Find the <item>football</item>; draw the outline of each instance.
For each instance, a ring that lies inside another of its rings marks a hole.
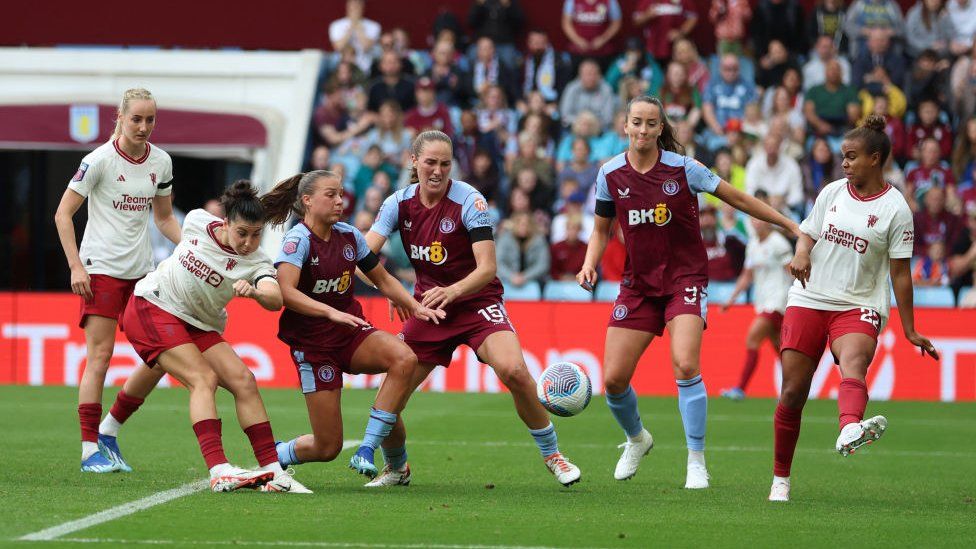
[[[578,365],[570,362],[559,362],[548,366],[543,372],[537,382],[537,396],[544,407],[552,413],[559,416],[566,417],[577,415],[585,409],[589,403],[592,395],[592,387],[590,379]]]

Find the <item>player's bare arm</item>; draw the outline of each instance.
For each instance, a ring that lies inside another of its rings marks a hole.
[[[799,238],[801,234],[798,224],[762,201],[737,189],[722,179],[713,194],[720,199],[739,210],[751,216],[777,225],[788,231],[795,237]]]
[[[939,354],[930,341],[915,330],[914,321],[913,294],[910,263],[909,259],[894,259],[890,260],[889,272],[905,337],[915,346],[919,347],[923,355],[928,355],[937,360],[939,359]]]
[[[369,325],[366,321],[358,317],[341,311],[312,299],[297,288],[301,272],[301,268],[285,262],[278,264],[277,273],[277,278],[284,306],[300,314],[307,316],[325,318],[336,323],[354,327]]]
[[[379,254],[387,239],[386,237],[379,234],[374,231],[370,230],[364,236],[368,246],[374,254]],[[396,304],[393,300],[389,300],[390,311],[389,309],[390,321],[394,321],[394,310],[402,322],[407,320],[411,316],[409,310],[402,308]]]
[[[806,282],[810,279],[811,269],[810,252],[815,244],[814,240],[810,236],[802,233],[797,242],[794,256],[789,265],[790,272],[796,279],[800,281],[802,286],[806,288]]]
[[[280,289],[277,283],[269,278],[263,278],[258,281],[256,286],[251,284],[245,280],[239,280],[234,283],[233,287],[237,296],[254,299],[265,309],[271,311],[277,311],[281,309],[283,302]]]
[[[175,244],[179,244],[181,237],[181,227],[173,212],[172,203],[172,195],[154,196],[152,200],[152,208],[155,225],[163,235]]]
[[[594,219],[594,228],[587,246],[586,256],[581,270],[577,275],[577,282],[585,289],[592,292],[596,284],[597,280],[596,265],[598,265],[605,251],[608,241],[612,218],[609,218],[598,215]]]
[[[80,258],[73,221],[73,216],[84,202],[85,198],[77,192],[69,188],[65,190],[54,217],[60,241],[66,257],[71,273],[71,288],[73,293],[81,296],[87,300],[91,300],[92,294],[89,275]]]
[[[482,289],[495,278],[497,268],[495,250],[495,244],[493,240],[482,240],[471,244],[476,263],[476,268],[461,280],[447,287],[435,287],[424,292],[421,304],[426,307],[433,308],[443,308],[458,298],[472,294]]]
[[[423,306],[412,297],[398,280],[391,275],[381,264],[377,263],[375,267],[364,275],[398,308],[408,312],[410,316],[438,324],[440,319],[445,318],[445,312],[441,309],[433,310]]]

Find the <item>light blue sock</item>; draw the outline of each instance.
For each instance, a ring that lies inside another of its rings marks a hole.
[[[547,427],[535,430],[529,429],[530,434],[532,435],[541,453],[543,458],[545,458],[559,452],[557,437],[554,426],[551,422]]]
[[[407,462],[407,452],[405,446],[400,446],[402,447],[392,449],[382,448],[385,463],[390,466],[391,469],[396,470],[402,469]]]
[[[678,405],[686,436],[687,449],[698,451],[704,451],[705,447],[706,420],[707,414],[707,397],[705,385],[700,374],[691,379],[685,380],[676,380],[678,387]]]
[[[623,393],[617,394],[606,393],[606,401],[613,415],[628,437],[632,438],[638,436],[644,428],[639,413],[637,405],[637,397],[632,387],[628,386],[627,390]]]
[[[278,456],[278,460],[281,466],[285,467],[302,463],[298,459],[295,449],[297,438],[296,438],[289,441],[276,444],[276,448]]]
[[[370,417],[367,424],[364,437],[360,447],[367,446],[374,450],[380,446],[382,442],[390,433],[397,420],[397,415],[389,412],[371,408]]]

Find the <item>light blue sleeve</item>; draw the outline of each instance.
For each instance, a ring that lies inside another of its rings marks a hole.
[[[397,230],[398,220],[398,197],[399,193],[395,193],[385,199],[370,230],[387,238],[393,232]]]
[[[685,157],[685,173],[690,189],[697,193],[703,192],[714,193],[718,186],[721,179],[714,173],[699,162],[689,157]]]
[[[356,252],[356,261],[357,263],[361,261],[369,255],[371,251],[363,235],[359,229],[355,227],[352,227],[357,249]]]
[[[574,4],[574,0],[565,0],[563,7],[563,15],[571,16],[573,14]]]
[[[601,201],[612,202],[613,198],[609,192],[607,183],[604,171],[604,167],[601,166],[596,177],[596,199]]]
[[[308,238],[296,227],[286,233],[284,238],[277,258],[274,263],[276,267],[281,263],[288,263],[294,265],[300,269],[302,268],[309,255],[309,249],[310,247]]]
[[[609,21],[619,21],[622,17],[622,12],[619,3],[615,0],[610,0],[609,5]],[[572,0],[567,0],[568,2]]]
[[[465,229],[469,232],[475,229],[484,227],[493,228],[492,220],[488,210],[487,202],[480,192],[474,191],[469,194],[465,199],[461,211],[461,219]]]

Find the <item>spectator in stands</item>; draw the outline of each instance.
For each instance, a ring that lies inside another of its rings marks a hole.
[[[748,23],[752,16],[752,10],[748,0],[712,0],[709,12],[709,20],[713,23],[718,54],[730,53],[742,56],[744,47],[743,41],[745,37]]]
[[[335,85],[342,93],[342,100],[346,105],[355,100],[358,94],[365,92],[365,85],[367,81],[367,76],[354,62],[343,61],[338,64],[333,72],[329,77],[327,81],[327,85]]]
[[[807,199],[813,201],[824,186],[844,177],[840,159],[833,152],[824,138],[815,138],[810,153],[802,165],[804,185]]]
[[[378,52],[374,59],[370,69],[370,79],[376,79],[383,75],[380,65],[383,54],[390,52],[394,53],[400,60],[402,74],[411,78],[417,74],[417,68],[410,57],[411,51],[405,47],[398,47],[394,31],[388,31],[381,34],[378,44]],[[401,33],[405,34],[404,30],[400,29]]]
[[[558,107],[547,104],[539,92],[531,92],[524,102],[520,102],[520,119],[518,125],[520,131],[528,130],[537,135],[541,146],[554,150],[555,140],[559,135],[561,127],[556,120],[559,114]]]
[[[518,98],[517,76],[511,66],[496,54],[496,46],[490,37],[480,37],[475,45],[475,55],[471,63],[472,67],[467,87],[473,98],[480,98],[486,89],[492,85],[500,86],[505,93],[507,102],[512,103]]]
[[[472,163],[471,172],[465,175],[465,181],[477,189],[486,199],[490,201],[495,199],[497,194],[500,182],[500,177],[496,164],[489,153],[483,149],[479,149],[475,151]]]
[[[909,170],[906,175],[906,192],[910,205],[914,205],[914,201],[921,200],[921,196],[929,189],[937,187],[947,190],[956,184],[952,174],[950,165],[942,159],[938,142],[932,138],[927,138],[922,141],[918,166]]]
[[[933,50],[925,50],[914,60],[906,91],[910,100],[909,107],[916,108],[921,101],[928,99],[934,100],[939,104],[940,108],[949,104],[948,89],[949,70],[951,65],[948,59],[940,59]]]
[[[459,64],[456,50],[451,42],[444,40],[436,42],[431,52],[432,64],[427,74],[434,83],[438,102],[456,107],[469,107],[470,93],[466,86],[470,81],[470,76]]]
[[[950,47],[951,52],[955,55],[962,55],[975,47],[974,38],[976,38],[976,1],[972,0],[947,0],[947,4],[946,8],[955,32],[954,38],[951,42]]]
[[[711,171],[738,190],[745,192],[745,171],[744,166],[734,163],[731,152],[728,148],[721,148],[716,152]],[[717,208],[721,204],[723,204],[722,200],[708,193],[699,196],[704,196],[705,202]]]
[[[370,215],[369,221],[372,222],[381,207],[385,197],[379,188],[370,186],[366,191],[360,204],[356,215],[364,212]],[[366,230],[368,231],[369,227],[367,226]]]
[[[512,186],[525,192],[529,198],[529,203],[531,210],[545,212],[547,216],[551,218],[551,213],[555,192],[554,188],[541,183],[533,170],[525,168],[515,174]],[[548,226],[548,218],[545,226]]]
[[[663,67],[670,61],[672,54],[672,48],[675,41],[689,36],[699,20],[693,4],[690,0],[639,0],[635,10],[632,15],[632,21],[635,27],[642,28],[646,49],[657,61]]]
[[[626,78],[636,79],[645,83],[647,89],[656,90],[664,79],[664,75],[661,68],[653,57],[645,51],[643,42],[637,37],[631,37],[626,40],[624,51],[609,64],[605,79],[612,89],[620,93],[622,84]]]
[[[478,119],[474,111],[468,110],[461,113],[461,129],[455,144],[455,155],[458,160],[459,167],[462,173],[467,174],[472,173],[472,160],[477,149],[483,149],[489,154],[496,165],[501,165],[503,160],[501,148],[501,144],[497,142],[496,136],[492,133],[484,133],[479,130]]]
[[[710,80],[710,72],[708,66],[700,57],[697,48],[691,40],[687,39],[682,39],[675,42],[673,56],[673,60],[684,65],[687,73],[689,82],[697,88],[700,94],[704,95],[705,91]]]
[[[746,105],[741,123],[744,135],[753,143],[757,143],[765,137],[769,130],[769,121],[763,117],[762,111],[758,103],[750,103]]]
[[[796,71],[799,77],[799,65],[795,57],[779,39],[769,41],[767,52],[758,61],[755,79],[757,86],[764,90],[781,84],[785,74],[788,70]]]
[[[358,197],[364,197],[367,189],[373,186],[375,174],[379,172],[384,172],[391,178],[396,178],[399,171],[396,165],[385,161],[381,148],[377,143],[368,148],[362,156],[361,164],[352,179],[352,187],[354,194]]]
[[[309,170],[326,170],[331,160],[331,151],[326,145],[319,145],[314,148],[309,159]]]
[[[700,210],[699,217],[702,239],[705,246],[708,262],[708,276],[709,282],[732,282],[738,277],[743,267],[745,256],[745,244],[734,235],[719,230],[717,215],[717,211],[714,206],[706,205]]]
[[[373,59],[373,49],[381,34],[381,28],[378,23],[364,17],[365,0],[346,0],[346,17],[333,21],[329,26],[329,37],[333,50],[339,52],[351,45],[355,53],[356,65],[364,72],[368,72]]]
[[[594,152],[599,143],[601,131],[598,119],[594,114],[588,111],[582,111],[576,118],[571,129],[571,133],[567,133],[560,141],[555,156],[557,172],[563,170],[569,162],[573,161],[575,141],[580,140],[586,141],[590,154],[589,161],[594,162],[598,160]]]
[[[703,118],[709,129],[704,132],[705,145],[707,149],[714,150],[728,143],[725,128],[728,121],[734,119],[741,120],[745,113],[745,106],[758,100],[757,92],[753,83],[741,78],[739,60],[735,55],[726,54],[720,57],[720,78],[711,80],[703,98]]]
[[[479,42],[482,37],[492,40],[493,48],[497,47],[499,57],[506,66],[516,66],[519,54],[516,47],[516,40],[522,30],[524,16],[518,0],[473,0],[468,16],[468,27]]]
[[[540,146],[539,139],[536,134],[528,130],[523,130],[518,136],[518,153],[510,162],[508,166],[508,172],[510,179],[522,169],[529,169],[535,172],[538,180],[547,186],[552,186],[554,182],[554,175],[553,165],[550,160],[551,156],[547,155],[544,147]]]
[[[760,189],[768,195],[770,205],[779,210],[783,210],[785,206],[801,214],[804,202],[803,181],[801,170],[795,159],[781,153],[782,138],[776,134],[771,133],[763,139],[762,150],[753,155],[746,166],[746,194],[754,195]]]
[[[521,97],[526,98],[533,92],[538,92],[547,105],[556,106],[560,95],[572,73],[572,68],[561,53],[556,51],[550,43],[547,34],[542,29],[534,29],[529,32],[527,39],[527,47],[523,62],[521,85]],[[525,111],[523,106],[519,111]]]
[[[438,102],[433,81],[427,75],[416,80],[415,91],[416,106],[405,114],[404,125],[416,135],[426,130],[432,129],[441,131],[450,136],[454,136],[454,129],[447,106]]]
[[[951,159],[951,167],[955,179],[961,183],[971,177],[972,170],[976,165],[976,116],[969,118],[959,125],[959,130],[956,139]]]
[[[393,100],[386,100],[380,105],[375,127],[364,136],[364,147],[378,146],[382,153],[384,162],[397,166],[402,165],[406,162],[405,154],[409,154],[411,144],[412,134],[410,130],[404,127],[402,112],[399,104]]]
[[[773,90],[772,112],[770,114],[770,127],[782,125],[786,128],[785,133],[791,142],[800,145],[801,151],[805,142],[806,128],[806,122],[802,114],[802,95],[793,98],[787,88],[780,86]]]
[[[372,112],[378,112],[383,102],[394,101],[400,109],[411,109],[415,106],[414,89],[414,83],[402,75],[402,63],[397,54],[391,51],[387,51],[382,54],[379,61],[381,76],[373,81],[369,88],[367,108]]]
[[[842,79],[841,64],[836,60],[832,60],[827,63],[825,83],[811,88],[805,95],[804,115],[809,126],[810,133],[816,136],[827,137],[832,149],[839,150],[839,139],[860,117],[860,104],[858,100],[857,93],[853,87],[843,84]]]
[[[674,123],[675,139],[685,147],[685,155],[707,165],[711,164],[714,156],[712,151],[700,145],[695,135],[694,128],[689,124],[685,122]],[[728,123],[729,126],[734,126],[739,129],[735,131],[741,131],[741,120],[737,119],[731,119]],[[726,131],[726,136],[731,144],[734,137],[727,126]],[[741,133],[736,133],[736,136],[741,136]]]
[[[580,183],[575,179],[568,178],[563,180],[557,184],[557,195],[553,205],[553,211],[557,214],[554,218],[554,220],[564,213],[564,211],[571,198],[575,200],[586,200],[582,192]]]
[[[504,284],[521,287],[529,283],[542,283],[549,274],[550,264],[549,247],[543,236],[537,233],[532,217],[525,213],[516,213],[503,223],[504,227],[497,239],[496,255],[497,261],[497,275]]]
[[[582,111],[589,111],[595,114],[600,124],[599,129],[600,133],[611,125],[614,113],[617,107],[617,98],[608,84],[602,79],[599,66],[595,61],[587,60],[580,64],[578,76],[567,85],[563,93],[560,103],[560,115],[565,126],[571,126]]]
[[[588,193],[590,189],[595,183],[599,169],[599,165],[592,159],[591,148],[590,144],[586,139],[580,138],[574,138],[572,144],[572,157],[570,161],[566,163],[558,175],[557,181],[560,185],[565,179],[574,179],[580,183],[582,191]]]
[[[950,56],[949,47],[954,37],[955,31],[944,4],[944,0],[918,0],[914,6],[909,9],[906,18],[906,28],[907,50],[908,55],[914,58],[926,50],[934,50],[940,58]]]
[[[962,225],[962,221],[959,217],[946,210],[946,191],[943,187],[934,186],[924,191],[923,199],[924,207],[914,214],[915,237],[913,255],[919,257],[927,255],[929,246],[935,243],[943,243],[954,242]]]
[[[778,89],[783,89],[786,93],[789,108],[795,111],[798,116],[802,118],[803,114],[804,91],[804,87],[801,74],[801,69],[795,66],[791,66],[785,69],[779,81],[774,82],[773,86],[766,89],[762,98],[762,112],[764,116],[769,117],[773,115],[774,97]]]
[[[878,31],[888,37],[890,41],[902,41],[905,36],[905,27],[901,9],[895,0],[855,0],[847,11],[844,24],[845,32],[850,42],[850,55],[856,57],[865,46],[870,34],[874,31]]]
[[[924,257],[916,258],[912,273],[913,285],[926,287],[939,286],[948,286],[950,281],[949,276],[948,265],[945,256],[946,244],[940,240],[929,245],[927,253]]]
[[[752,21],[751,32],[754,53],[758,57],[765,56],[772,41],[777,40],[781,42],[790,53],[801,54],[807,51],[802,8],[797,0],[760,0],[755,8]]]
[[[517,129],[517,113],[509,108],[505,95],[501,87],[496,85],[490,85],[484,88],[478,106],[475,110],[478,121],[479,131],[485,134],[494,134],[496,143],[503,144],[507,143],[509,138]]]
[[[574,216],[567,219],[565,225],[565,238],[554,242],[550,248],[551,263],[550,268],[550,279],[561,281],[575,281],[576,275],[582,267],[586,253],[587,243],[580,239],[580,234],[582,227],[582,219],[578,216]]]
[[[826,36],[837,50],[841,52],[846,52],[848,48],[847,40],[843,28],[846,12],[844,0],[816,0],[812,11],[807,18],[806,36],[808,44],[815,45],[822,36]],[[815,84],[823,83],[822,79]]]
[[[965,212],[965,228],[961,230],[949,248],[948,266],[951,279],[950,285],[953,289],[958,299],[960,290],[965,286],[976,286],[976,273],[974,269],[976,265],[976,208],[971,208]],[[968,292],[971,299],[976,294],[976,290]],[[971,307],[974,305],[968,302],[967,306]]]
[[[572,65],[574,72],[583,59],[590,58],[597,60],[603,70],[606,70],[614,52],[613,40],[621,28],[622,14],[618,0],[564,0],[561,21],[561,27],[568,40],[568,50],[572,57]]]
[[[846,58],[839,56],[834,40],[829,35],[821,35],[816,40],[813,52],[809,60],[802,68],[803,89],[807,91],[815,86],[826,83],[826,67],[829,62],[836,61],[840,66],[842,84],[850,84],[851,76],[851,66]]]
[[[954,64],[950,74],[950,110],[956,119],[964,120],[976,115],[976,95],[971,91],[976,88],[976,47],[972,47],[970,55],[960,56]]]
[[[891,156],[899,162],[904,162],[908,153],[905,128],[901,120],[904,109],[889,108],[890,102],[889,98],[894,97],[904,104],[904,96],[900,94],[895,95],[892,88],[889,94],[869,95],[864,91],[859,94],[862,98],[862,112],[876,114],[885,117],[887,123],[885,131],[891,142]]]
[[[579,218],[581,223],[581,230],[578,238],[584,242],[588,242],[594,228],[594,214],[586,210],[585,203],[587,199],[586,194],[582,192],[576,192],[569,195],[568,199],[563,205],[562,211],[553,217],[550,227],[550,236],[552,242],[557,242],[565,239],[567,232],[567,223],[570,218]]]
[[[672,123],[686,122],[693,128],[697,126],[701,119],[701,111],[702,101],[697,89],[688,81],[685,67],[678,62],[671,62],[668,66],[664,82],[656,94],[661,101],[667,116]]]
[[[613,128],[605,132],[600,138],[594,152],[598,164],[608,161],[611,158],[627,150],[629,143],[629,137],[626,133],[626,112],[622,110],[618,110],[614,117]]]
[[[318,140],[328,146],[333,147],[337,146],[350,136],[346,131],[350,121],[345,102],[342,99],[342,92],[336,84],[326,84],[321,104],[316,109],[313,116],[313,123],[317,131]]]
[[[939,146],[939,159],[950,159],[952,154],[953,134],[951,127],[946,123],[940,120],[940,112],[938,104],[934,100],[926,99],[919,103],[915,122],[908,127],[907,144],[909,155],[918,160],[920,151],[919,146],[926,139],[932,138]],[[973,88],[968,92],[973,95]]]
[[[881,85],[888,84],[893,84],[899,87],[904,86],[906,72],[904,58],[892,48],[892,43],[888,33],[884,30],[872,29],[867,33],[866,47],[859,49],[859,53],[854,59],[852,66],[852,83],[854,87],[859,89],[873,83]]]

